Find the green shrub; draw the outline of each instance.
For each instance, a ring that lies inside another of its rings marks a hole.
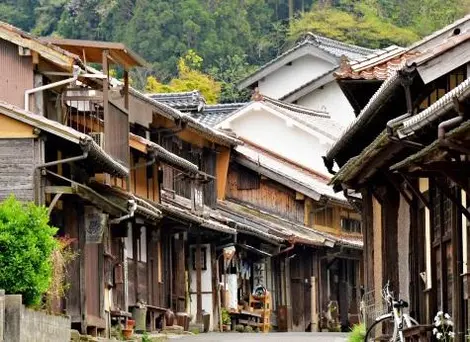
[[[4,289],[9,294],[21,294],[25,305],[36,305],[40,303],[42,294],[46,292],[52,279],[52,268],[51,255],[58,245],[54,237],[57,230],[48,224],[49,216],[46,208],[37,206],[31,203],[25,204],[16,200],[14,196],[10,196],[9,198],[0,203],[0,288]]]
[[[231,323],[231,318],[229,313],[227,309],[226,308],[222,308],[221,312],[222,316],[222,324],[226,325],[230,325]]]
[[[365,338],[366,332],[365,325],[363,324],[357,324],[359,325],[354,325],[348,337],[348,342],[363,342]]]
[[[246,326],[244,331],[247,333],[253,333],[253,328],[250,326]]]
[[[245,327],[242,325],[240,324],[235,326],[235,331],[242,333],[245,331]]]

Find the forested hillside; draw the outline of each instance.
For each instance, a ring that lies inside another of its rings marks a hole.
[[[315,0],[0,0],[0,19],[39,35],[55,35],[71,38],[123,41],[152,64],[149,68],[134,73],[133,79],[135,87],[163,90],[184,90],[188,87],[194,87],[194,82],[179,82],[181,78],[195,76],[187,71],[194,71],[205,82],[220,81],[221,101],[234,101],[240,97],[231,84],[255,67],[264,63],[278,54],[306,32],[311,31],[333,38],[374,48],[382,47],[392,44],[406,45],[466,14],[470,8],[470,0],[442,1],[438,0]],[[148,76],[153,76],[151,84],[147,82]],[[169,85],[161,86],[172,81]]]

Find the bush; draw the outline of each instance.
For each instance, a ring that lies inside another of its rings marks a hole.
[[[365,338],[366,332],[365,325],[363,324],[357,324],[359,325],[354,325],[348,337],[348,342],[363,342]]]
[[[0,288],[4,289],[9,294],[21,294],[25,305],[36,305],[40,303],[42,294],[46,292],[52,279],[52,268],[51,255],[57,247],[57,241],[53,238],[58,229],[52,227],[48,224],[49,216],[46,208],[37,206],[31,203],[27,204],[17,201],[13,195],[0,203]]]
[[[242,325],[240,324],[235,326],[235,331],[242,333],[245,331],[245,327]]]

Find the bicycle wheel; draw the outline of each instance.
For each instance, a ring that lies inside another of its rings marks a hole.
[[[393,317],[385,317],[375,322],[368,328],[364,342],[393,342],[398,341],[398,336],[394,336],[394,331],[395,327]]]

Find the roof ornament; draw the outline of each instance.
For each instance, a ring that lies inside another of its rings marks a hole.
[[[254,90],[253,94],[252,95],[252,100],[255,101],[263,101],[264,99],[263,95],[260,92],[258,87],[257,86]]]

